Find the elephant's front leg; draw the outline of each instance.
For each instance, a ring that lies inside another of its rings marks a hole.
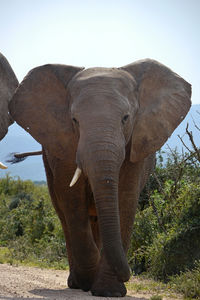
[[[67,225],[69,235],[69,239],[65,242],[70,243],[70,247],[72,255],[72,267],[68,281],[69,287],[74,288],[80,288],[86,291],[90,289],[95,277],[97,270],[100,258],[99,251],[94,240],[93,235],[90,224],[88,209],[88,204],[86,200],[84,185],[83,179],[79,181],[74,187],[70,188],[66,187],[66,185],[61,186],[61,183],[58,184],[58,188],[56,190],[56,194],[59,195],[59,200],[61,203],[62,210],[64,214]]]
[[[121,229],[121,234],[124,250],[127,253],[131,237],[132,228],[138,200],[139,195],[140,177],[141,172],[139,166],[134,165],[126,160],[121,169],[120,175],[119,190],[119,206]],[[108,261],[106,260],[105,256],[102,251],[102,256],[100,261],[98,274],[94,283],[91,290],[93,295],[99,296],[110,297],[122,297],[126,295],[126,288],[123,282],[120,282],[115,274],[111,268]]]
[[[55,180],[50,164],[53,165],[55,164],[53,163],[52,164],[52,159],[48,159],[45,152],[45,150],[43,147],[43,160],[45,168],[47,180],[49,191],[51,198],[52,203],[60,220],[63,230],[65,238],[66,244],[68,261],[70,269],[70,270],[74,270],[73,269],[72,252],[69,240],[69,230],[68,230],[65,218],[65,216],[62,209],[60,201],[55,192],[56,188],[55,184]],[[76,287],[76,284],[72,282],[71,281],[71,286]],[[55,159],[54,158],[53,162],[55,161]]]

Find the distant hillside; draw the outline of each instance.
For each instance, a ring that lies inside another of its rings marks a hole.
[[[36,142],[33,138],[20,127],[16,123],[10,127],[7,135],[0,143],[0,160],[5,163],[5,161],[9,153],[16,152],[22,152],[40,150],[42,146]],[[22,179],[29,179],[33,181],[42,181],[46,180],[42,159],[41,156],[31,157],[26,160],[25,161],[15,165],[10,165],[7,171],[0,170],[0,177],[6,176],[4,175],[9,172],[13,176],[18,176]],[[194,140],[198,146],[200,143],[200,132],[195,128],[193,120],[200,128],[200,114],[197,113],[198,110],[200,113],[200,105],[193,105],[190,111],[185,119],[179,126],[165,144],[162,149],[168,151],[167,144],[173,149],[177,147],[178,151],[182,151],[183,146],[180,140],[177,136],[178,134],[182,136],[184,135],[187,123],[189,123],[189,129],[193,132]],[[185,135],[184,139],[187,144],[190,145],[188,140]]]

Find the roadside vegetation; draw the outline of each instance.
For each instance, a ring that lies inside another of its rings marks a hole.
[[[155,171],[151,176],[140,198],[137,214],[135,220],[130,249],[128,255],[129,263],[134,274],[138,280],[127,283],[128,288],[137,291],[152,291],[152,299],[162,299],[163,295],[180,293],[187,299],[200,299],[200,153],[193,140],[191,134],[190,139],[192,149],[187,148],[187,152],[180,154],[173,150],[167,154],[159,152]],[[64,236],[57,216],[50,201],[46,184],[39,185],[29,181],[23,181],[8,175],[0,180],[0,263],[38,265],[36,266],[66,269],[67,263]],[[163,161],[163,154],[166,159]]]
[[[165,283],[172,289],[183,294],[186,299],[200,299],[200,151],[194,142],[192,132],[189,131],[187,126],[186,133],[190,143],[190,147],[186,146],[182,138],[180,137],[184,147],[187,151],[180,154],[175,150],[170,149],[166,158],[166,153],[158,153],[156,169],[150,178],[140,198],[138,210],[136,215],[129,254],[129,262],[133,270],[134,274],[144,276]],[[163,155],[165,155],[165,161],[163,161]]]
[[[46,185],[37,185],[29,181],[23,181],[19,179],[13,178],[8,175],[0,180],[0,256],[0,262],[7,262],[11,264],[16,263],[28,263],[33,265],[37,265],[41,267],[66,268],[67,264],[65,245],[64,238],[60,223],[49,198],[48,190]]]

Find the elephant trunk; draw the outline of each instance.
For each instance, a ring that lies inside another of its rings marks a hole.
[[[103,245],[103,249],[106,259],[110,266],[117,276],[118,280],[124,282],[130,279],[130,271],[125,254],[122,243],[120,227],[119,207],[118,202],[118,185],[112,177],[108,177],[98,179],[92,184],[92,188],[94,196],[98,217],[100,232],[102,240]]]
[[[120,227],[119,205],[118,198],[118,189],[119,173],[121,165],[124,159],[124,144],[120,150],[118,146],[113,146],[113,140],[110,145],[100,142],[103,147],[99,146],[94,149],[87,149],[87,155],[82,166],[88,177],[94,197],[97,212],[100,231],[103,247],[103,252],[107,261],[111,268],[117,276],[118,280],[124,282],[130,278],[130,271],[122,243]]]

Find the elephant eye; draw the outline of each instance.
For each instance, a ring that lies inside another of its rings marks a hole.
[[[127,115],[124,116],[122,120],[122,124],[125,124],[129,117],[128,113]]]

